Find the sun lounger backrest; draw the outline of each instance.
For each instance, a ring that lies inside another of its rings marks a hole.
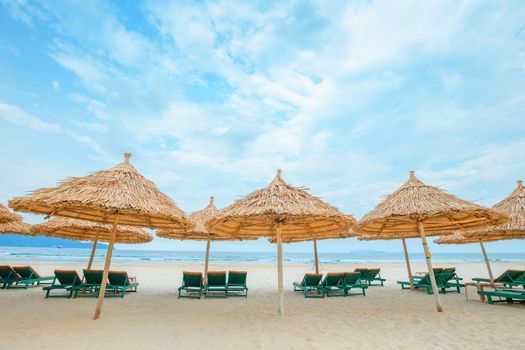
[[[21,279],[21,277],[12,267],[7,265],[2,265],[4,266],[0,266],[0,277],[3,278],[16,278]]]
[[[228,276],[228,284],[237,284],[242,285],[246,284],[247,274],[247,272],[243,271],[229,271]]]
[[[513,282],[523,274],[523,271],[519,270],[509,270],[511,269],[507,270],[494,280],[496,281],[494,282],[502,282],[500,283],[509,282]]]
[[[75,270],[55,270],[54,273],[56,278],[60,283],[62,285],[77,285],[81,283],[81,279],[80,278]]]
[[[316,274],[306,273],[303,278],[303,280],[301,284],[303,286],[317,286],[321,283],[323,275],[321,274]]]
[[[330,286],[335,286],[339,284],[340,284],[341,281],[343,276],[343,273],[328,273],[325,278],[323,282],[323,285]]]
[[[355,267],[354,272],[359,272],[361,277],[366,277],[368,268],[356,268]]]
[[[358,272],[348,272],[343,275],[344,283],[348,285],[352,285],[357,283],[360,282],[360,273]]]
[[[102,283],[103,275],[103,271],[101,270],[89,270],[83,269],[84,275],[84,282],[87,284],[93,284],[97,285]]]
[[[29,266],[21,266],[19,267],[13,267],[13,268],[21,277],[25,279],[29,279],[40,278],[40,276]]]
[[[109,271],[108,276],[109,283],[110,285],[121,286],[125,286],[129,285],[129,280],[127,272],[123,271]]]
[[[183,285],[186,287],[202,287],[202,273],[198,272],[183,272]]]
[[[225,271],[221,271],[219,272],[208,272],[207,277],[207,282],[208,286],[225,286],[226,284],[226,273]]]
[[[369,278],[374,278],[379,274],[380,270],[380,268],[368,268],[367,270],[366,277]]]

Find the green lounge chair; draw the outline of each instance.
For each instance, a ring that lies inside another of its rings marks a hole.
[[[361,276],[361,281],[365,283],[370,286],[384,286],[384,282],[387,280],[383,278],[381,278],[380,272],[380,268],[368,268],[366,269],[361,269],[360,270],[355,272],[360,272]],[[376,281],[380,282],[374,284],[375,280]]]
[[[519,270],[514,270],[508,269],[495,279],[494,278],[494,283],[502,284],[509,287],[520,286],[525,286],[525,271]],[[491,283],[490,279],[484,278],[474,278],[471,280],[478,282],[482,282]]]
[[[413,278],[413,283],[415,288],[418,289],[425,289],[427,293],[428,294],[432,294],[432,288],[430,279],[430,275],[431,274],[427,273],[425,275],[421,276],[412,276]],[[410,282],[408,281],[397,281],[397,283],[401,285],[402,289],[410,289]]]
[[[205,298],[211,298],[215,297],[220,298],[226,298],[227,296],[226,271],[217,271],[215,272],[208,272],[207,274],[206,285],[204,290]]]
[[[361,281],[359,272],[346,272],[348,273],[344,273],[342,281],[343,287],[344,292],[345,296],[356,295],[361,295],[366,296],[365,289],[369,288],[366,284],[362,284]],[[361,289],[361,292],[355,293],[351,293],[350,291],[355,288],[357,289]]]
[[[247,298],[248,288],[246,283],[247,279],[247,272],[243,271],[228,271],[227,292],[227,296],[243,296]]]
[[[322,283],[323,290],[327,297],[340,296],[346,296],[343,285],[342,280],[344,273],[327,273]]]
[[[107,285],[106,290],[113,290],[114,294],[110,294],[107,296],[121,296],[121,298],[124,298],[126,292],[136,292],[139,285],[134,277],[130,278],[127,273],[128,272],[122,271],[108,271],[108,280],[109,284]]]
[[[22,278],[15,281],[11,284],[6,287],[9,288],[23,288],[27,289],[30,286],[38,286],[42,284],[50,284],[54,277],[50,276],[43,277],[38,274],[31,266],[22,266],[18,267],[13,267],[13,270]],[[45,282],[50,281],[47,283]]]
[[[478,291],[478,294],[486,297],[489,304],[493,304],[498,301],[502,302],[513,303],[515,299],[521,302],[525,301],[525,291],[517,291],[512,289],[510,290],[499,290],[489,291],[485,290],[481,291]],[[500,300],[493,300],[494,297],[498,297]]]
[[[72,270],[55,270],[55,276],[53,281],[51,285],[43,287],[43,289],[46,293],[45,298],[58,297],[62,297],[71,298],[74,292],[76,286],[80,285],[81,280],[76,271]],[[65,290],[69,294],[55,295],[50,295],[50,292],[55,290]]]
[[[80,285],[74,287],[74,298],[81,297],[98,297],[103,277],[103,270],[88,270],[84,269],[83,272],[84,274],[82,282]]]
[[[443,268],[442,271],[436,274],[436,281],[438,286],[441,290],[441,293],[446,293],[450,291],[448,289],[452,288],[455,292],[459,293],[462,291],[459,289],[466,286],[461,282],[462,279],[457,276],[455,266],[450,268]]]
[[[202,273],[198,272],[183,272],[183,281],[182,286],[178,288],[178,298],[191,298],[200,299],[203,289],[203,277]],[[182,293],[185,292],[185,294]]]
[[[306,273],[303,278],[302,282],[293,282],[294,291],[302,291],[305,298],[324,298],[324,293],[323,286],[321,285],[321,281],[324,275],[320,274],[316,274]]]
[[[0,284],[2,284],[2,289],[4,289],[14,282],[22,279],[22,277],[18,275],[18,273],[10,266],[6,265],[2,265],[1,267],[0,265]]]

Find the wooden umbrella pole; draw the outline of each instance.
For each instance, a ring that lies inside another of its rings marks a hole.
[[[418,226],[419,232],[421,236],[423,246],[425,253],[426,261],[430,277],[433,293],[436,308],[438,312],[443,312],[443,308],[440,299],[439,292],[433,270],[431,259],[431,255],[429,251],[425,233],[423,223],[420,221],[418,221]]]
[[[90,256],[89,262],[87,268],[87,270],[91,270],[95,253],[97,247],[98,239],[98,234],[95,238]]]
[[[485,248],[484,244],[480,239],[480,245],[484,258],[485,262],[488,272],[491,283],[494,283],[494,280],[493,275],[490,264]]]
[[[319,274],[319,265],[317,249],[317,242],[315,238],[313,241],[314,249],[315,267],[315,273],[318,274]]]
[[[206,249],[205,259],[204,274],[204,283],[205,285],[207,281],[207,277],[209,262],[209,254],[211,241],[209,240],[207,240]]]
[[[281,227],[281,223],[279,220],[276,225],[277,250],[277,256],[278,264],[277,262],[278,274],[278,299],[279,311],[282,317],[284,315],[284,302],[283,279],[283,273],[282,250],[282,242]]]
[[[408,252],[407,249],[406,242],[405,238],[402,238],[403,248],[404,248],[404,252],[406,263],[409,281],[411,290],[415,290],[413,282],[411,269]]]
[[[94,320],[99,319],[105,294],[106,287],[108,278],[109,270],[113,249],[114,244],[116,237],[117,228],[119,220],[119,216],[115,215],[112,229],[111,236],[107,252],[106,257],[103,274],[102,282],[100,288],[95,312],[94,316]]]

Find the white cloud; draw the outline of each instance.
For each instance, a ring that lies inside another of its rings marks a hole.
[[[58,91],[60,88],[60,82],[57,80],[53,80],[52,82],[52,86],[55,91]]]
[[[46,122],[28,113],[22,109],[14,105],[0,103],[0,118],[5,121],[14,124],[31,129],[36,131],[45,132],[57,132],[61,130],[60,126],[56,124]]]

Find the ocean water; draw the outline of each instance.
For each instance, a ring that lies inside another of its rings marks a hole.
[[[20,247],[0,247],[0,263],[14,262],[19,261],[80,262],[85,263],[89,258],[91,250],[84,248],[42,248]],[[202,262],[204,258],[204,251],[166,251],[144,250],[126,250],[116,249],[113,253],[112,261],[116,263],[148,263],[171,262]],[[350,252],[333,253],[319,252],[319,262],[328,264],[339,263],[357,263],[404,262],[404,252],[388,252],[348,251]],[[276,254],[271,252],[230,252],[210,251],[210,262],[239,264],[246,263],[270,263],[276,261]],[[444,263],[477,262],[483,262],[481,253],[438,253],[433,253],[433,261]],[[494,262],[525,262],[525,253],[491,253],[488,258]],[[285,252],[283,258],[286,263],[313,263],[313,253]],[[411,262],[424,261],[424,254],[410,253]],[[106,249],[100,249],[95,256],[96,262],[102,262],[105,257]]]

